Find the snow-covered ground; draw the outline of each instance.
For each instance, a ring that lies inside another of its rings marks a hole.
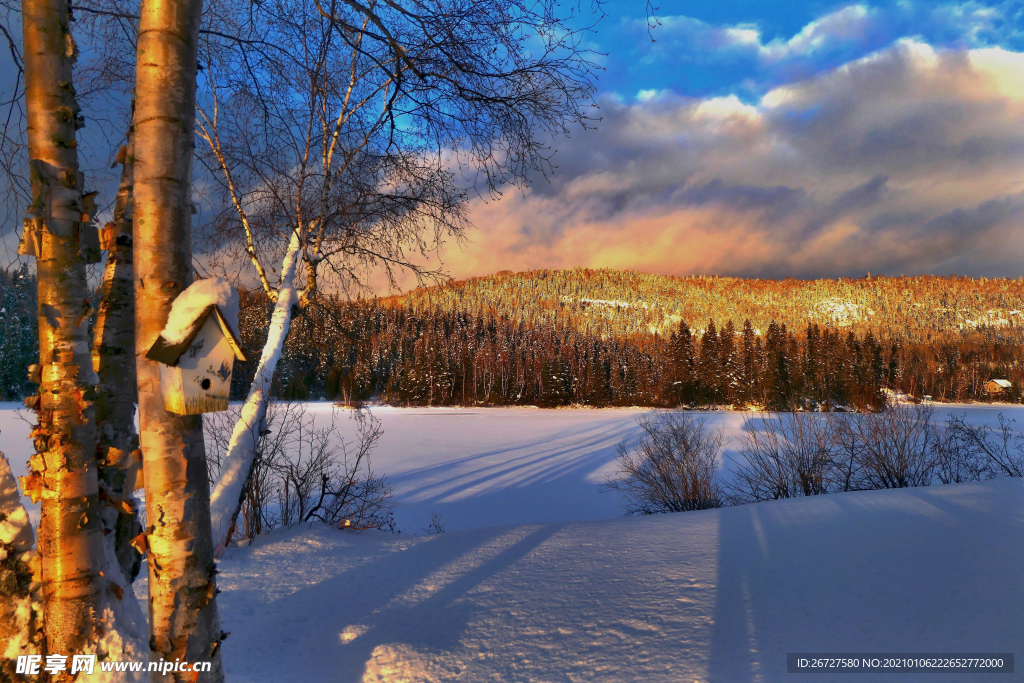
[[[602,493],[597,486],[615,471],[616,445],[639,436],[636,419],[644,409],[550,410],[523,408],[377,408],[372,413],[383,422],[384,434],[373,457],[374,470],[387,476],[395,488],[397,525],[403,532],[416,533],[429,525],[432,513],[440,512],[449,531],[505,525],[604,519],[621,515],[623,506],[615,493]],[[16,476],[24,475],[32,444],[27,440],[32,414],[14,403],[0,403],[0,451],[6,452]],[[998,412],[1018,418],[1016,427],[1024,431],[1024,407],[995,404],[936,405],[936,420],[944,420],[949,413],[967,414],[972,423],[996,425]],[[723,475],[727,476],[732,446],[741,431],[743,413],[713,410],[702,414],[710,427],[726,432]],[[323,425],[329,423],[334,407],[326,402],[310,402],[305,407]],[[341,433],[354,437],[355,427],[346,410],[338,410],[337,418]]]
[[[383,422],[384,434],[373,457],[374,470],[386,475],[395,487],[397,527],[412,534],[428,526],[433,512],[440,512],[449,531],[502,525],[562,521],[577,521],[617,517],[623,512],[617,495],[599,492],[598,486],[614,468],[617,443],[637,437],[636,419],[642,409],[579,410],[414,408],[373,408],[373,414]],[[27,439],[32,414],[13,403],[0,403],[0,450],[6,452],[16,476],[24,475],[32,446]],[[709,425],[726,429],[727,436],[738,434],[742,420],[738,413],[708,412]],[[330,403],[312,402],[305,405],[321,426],[328,424],[335,409]],[[336,411],[340,432],[354,437],[356,427],[345,409]]]
[[[221,564],[222,612],[231,637],[225,644],[226,665],[235,681],[721,681],[785,681],[787,652],[1012,652],[1023,653],[1024,489],[1020,480],[1005,480],[891,492],[863,492],[666,516],[484,528],[432,536],[350,535],[324,529],[294,530],[261,540],[252,548],[232,551]],[[1020,675],[958,675],[926,674],[928,681],[1021,680]],[[869,675],[867,681],[919,680],[922,674],[898,676]],[[808,681],[849,680],[841,675],[805,677]]]
[[[650,518],[622,518],[617,494],[598,492],[598,485],[614,468],[615,444],[636,436],[636,410],[390,409],[375,409],[386,430],[373,462],[395,485],[398,526],[409,533],[422,529],[436,510],[447,519],[448,534],[351,534],[313,526],[277,532],[246,548],[228,550],[220,565],[220,601],[225,630],[232,633],[223,648],[231,681],[773,681],[786,679],[786,652],[1007,652],[1024,653],[1024,484],[1018,479],[897,491],[860,492]],[[28,427],[7,403],[0,411],[0,449],[8,453],[16,473],[25,469]],[[972,421],[994,424],[998,413],[1024,418],[1020,406],[937,406],[938,417],[966,412]],[[1024,680],[1024,675],[964,675],[926,674],[929,681]],[[733,437],[740,431],[741,414],[708,413],[709,422]],[[870,680],[919,680],[921,675],[867,675]],[[309,404],[327,419],[329,405]],[[807,680],[847,680],[837,676],[809,676]]]
[[[598,486],[613,469],[618,442],[638,436],[636,419],[642,410],[434,409],[375,408],[372,413],[381,420],[385,433],[374,457],[374,468],[385,474],[394,485],[397,501],[396,520],[400,529],[414,532],[429,525],[431,513],[440,512],[449,531],[513,524],[577,521],[614,517],[622,513],[617,495],[599,493]],[[322,404],[313,409],[326,414],[330,409]]]

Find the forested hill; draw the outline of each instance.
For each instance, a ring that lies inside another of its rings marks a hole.
[[[434,310],[510,317],[533,325],[556,321],[589,334],[625,335],[651,333],[670,334],[683,319],[696,331],[703,331],[709,321],[750,321],[756,333],[763,333],[772,321],[800,330],[809,324],[847,329],[861,335],[870,329],[887,337],[913,341],[929,341],[937,335],[961,336],[965,331],[987,328],[1009,331],[1015,339],[1024,327],[1024,280],[932,276],[843,278],[835,280],[772,280],[701,276],[679,277],[606,269],[511,271],[435,287],[423,288],[381,302],[419,312]]]
[[[718,405],[784,407],[794,405],[878,405],[887,390],[951,401],[986,400],[985,383],[992,378],[1009,379],[1014,386],[999,399],[1019,401],[1024,380],[1024,280],[921,277],[775,281],[709,277],[677,278],[622,271],[580,269],[564,271],[505,272],[375,300],[353,302],[324,297],[296,318],[279,371],[278,391],[287,398],[324,397],[414,405]],[[257,295],[242,312],[243,340],[257,358],[269,317],[269,303]],[[235,390],[240,397],[253,370],[251,362],[238,368]]]
[[[1024,280],[922,277],[779,281],[708,277],[677,278],[623,271],[581,269],[564,271],[505,272],[377,300],[352,302],[324,296],[295,320],[277,382],[280,396],[380,401],[416,405],[700,405],[877,404],[884,389],[949,401],[985,400],[988,379],[1010,379],[1014,388],[998,399],[1020,401],[1024,377]],[[24,368],[37,356],[35,278],[24,268],[0,274],[0,399],[18,399],[30,390]],[[260,296],[244,296],[243,339],[255,360],[265,338],[271,305]],[[256,362],[238,364],[232,389],[236,398],[244,396]]]

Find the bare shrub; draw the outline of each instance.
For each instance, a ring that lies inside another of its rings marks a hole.
[[[847,423],[860,419],[862,415],[855,413],[846,413],[833,412],[826,414],[834,440],[832,456],[832,475],[835,492],[847,492],[860,488],[862,467],[861,462],[862,450],[859,435],[860,431]]]
[[[441,512],[432,512],[430,524],[424,529],[425,532],[433,534],[446,533],[446,521],[443,517]]]
[[[319,520],[325,523],[355,530],[378,529],[394,530],[392,488],[385,478],[374,473],[371,466],[370,455],[383,433],[380,422],[365,408],[350,411],[358,427],[355,441],[346,441],[338,435],[334,419],[328,428],[318,430],[312,421],[302,424],[294,455],[279,462],[275,469],[281,483],[278,487],[278,502],[283,525]],[[336,440],[341,448],[332,447]]]
[[[837,477],[834,460],[836,441],[832,422],[815,413],[793,411],[779,414],[762,413],[744,418],[743,433],[740,439],[739,456],[729,488],[736,502],[740,503],[825,494],[834,489]]]
[[[839,439],[857,461],[856,479],[849,482],[849,489],[881,489],[926,486],[933,482],[935,467],[935,452],[939,435],[932,422],[933,408],[919,404],[889,403],[883,411],[856,414],[832,421],[839,431]]]
[[[953,419],[944,427],[933,424],[934,410],[927,406],[891,402],[880,412],[828,413],[824,416],[803,412],[761,415],[744,420],[738,460],[729,487],[734,502],[741,503],[847,491],[927,486],[937,478],[943,482],[969,481],[987,477],[988,468],[973,441],[986,441],[988,433]],[[989,441],[990,449],[1001,455],[1009,452],[993,439]]]
[[[968,431],[971,427],[963,422],[963,418],[951,415],[944,426],[938,430],[934,444],[934,453],[935,475],[943,484],[973,481],[991,478],[996,474],[986,455],[976,444]]]
[[[684,412],[664,411],[641,416],[637,421],[643,432],[639,441],[630,448],[624,443],[619,445],[618,477],[609,478],[602,488],[624,493],[628,514],[648,514],[691,511],[720,507],[723,501],[717,479],[718,461],[723,439],[722,430],[709,430],[703,417],[699,418]]]
[[[302,403],[274,403],[269,404],[266,421],[257,439],[256,454],[247,484],[235,536],[236,541],[252,539],[276,527],[317,520],[332,525],[353,530],[380,529],[394,531],[392,488],[385,478],[374,473],[370,456],[383,432],[380,422],[365,409],[349,411],[357,426],[356,439],[347,441],[338,431],[337,410],[332,410],[329,426],[320,427]],[[221,459],[225,452],[239,411],[235,408],[227,412],[203,415],[207,444],[207,461],[212,483],[219,474]]]
[[[1014,433],[1012,426],[1016,422],[1000,413],[997,416],[999,427],[975,426],[966,422],[966,415],[950,417],[947,428],[964,444],[964,449],[972,451],[969,467],[982,467],[980,479],[998,475],[1017,477],[1024,476],[1024,436]],[[974,462],[974,457],[981,462]]]

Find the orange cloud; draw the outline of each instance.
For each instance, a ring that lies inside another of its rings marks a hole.
[[[680,275],[689,273],[805,277],[888,273],[967,272],[994,275],[1018,275],[1024,261],[1024,89],[1024,54],[1003,50],[937,51],[922,43],[904,40],[891,48],[812,79],[772,90],[755,107],[732,97],[695,100],[656,95],[634,104],[606,101],[601,129],[564,142],[556,159],[560,167],[551,183],[540,181],[524,192],[512,191],[499,201],[473,203],[474,228],[465,247],[449,244],[441,251],[445,267],[456,279],[498,271],[582,266],[626,268]]]

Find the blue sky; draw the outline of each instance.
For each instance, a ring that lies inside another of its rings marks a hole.
[[[612,267],[680,275],[693,273],[769,277],[828,277],[885,274],[957,274],[1019,277],[1024,269],[1024,2],[886,2],[858,3],[661,0],[651,42],[643,0],[613,0],[592,41],[606,68],[597,83],[601,120],[596,129],[556,141],[555,174],[496,202],[477,201],[471,214],[477,227],[465,249],[448,248],[443,261],[455,277],[481,275],[505,268]]]
[[[963,48],[997,46],[1019,51],[1024,49],[1024,4],[1017,2],[979,2],[957,3],[915,2],[835,3],[825,2],[726,0],[711,2],[692,0],[660,0],[655,15],[660,24],[648,33],[644,3],[640,0],[614,0],[604,6],[607,17],[599,27],[595,42],[608,56],[599,88],[628,97],[639,91],[668,89],[687,97],[734,93],[747,100],[759,96],[770,86],[822,72],[884,48],[901,38],[916,38],[935,47]],[[774,45],[781,51],[804,31],[811,43],[773,60],[765,58],[765,48]]]

